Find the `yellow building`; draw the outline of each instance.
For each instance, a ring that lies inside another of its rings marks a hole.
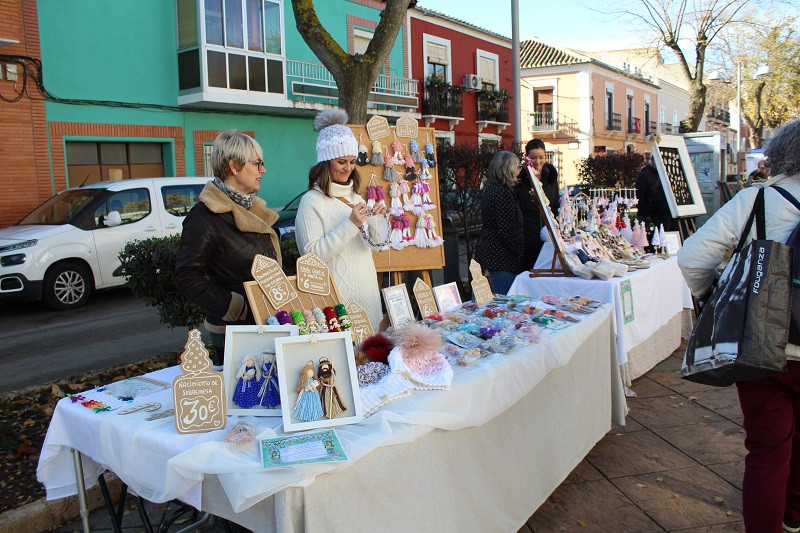
[[[652,133],[678,133],[678,125],[659,124],[659,86],[637,71],[632,72],[617,68],[581,53],[551,45],[536,39],[530,39],[520,43],[521,85],[519,91],[522,118],[528,117],[528,136],[541,138],[546,144],[549,159],[557,167],[562,184],[572,184],[578,182],[577,163],[590,154],[615,151],[648,152],[651,144],[647,137]]]

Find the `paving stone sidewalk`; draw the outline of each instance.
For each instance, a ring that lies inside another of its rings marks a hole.
[[[623,533],[674,532],[744,532],[741,511],[741,486],[745,453],[741,414],[735,387],[719,388],[704,386],[681,380],[678,373],[685,345],[644,376],[634,381],[631,388],[638,396],[627,400],[630,410],[625,428],[617,428],[609,432],[528,520],[518,533],[581,532]],[[123,531],[132,533],[144,531],[134,501],[130,499],[123,522]],[[147,504],[146,509],[155,530],[175,506]],[[102,532],[113,531],[105,509],[92,512],[89,520],[93,531]],[[198,527],[201,532],[227,532],[221,521],[212,520]],[[82,530],[79,520],[60,527],[57,531],[64,533]],[[177,531],[188,524],[184,519],[169,530]]]

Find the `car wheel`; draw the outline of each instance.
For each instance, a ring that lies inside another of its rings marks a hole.
[[[43,284],[43,300],[48,307],[57,310],[67,310],[80,307],[86,303],[92,291],[93,285],[92,277],[88,269],[82,264],[68,262],[55,265],[48,270],[45,276]]]

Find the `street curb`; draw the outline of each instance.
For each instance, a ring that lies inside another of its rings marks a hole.
[[[62,499],[48,501],[44,497],[23,506],[3,512],[0,516],[0,531],[12,531],[16,533],[43,533],[80,518],[79,500],[76,494]],[[87,490],[87,504],[90,512],[106,506],[99,485],[95,485]],[[112,499],[116,500],[123,483],[111,472],[105,474],[108,487]]]

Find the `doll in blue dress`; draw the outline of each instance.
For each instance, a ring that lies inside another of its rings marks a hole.
[[[259,391],[260,405],[269,408],[280,408],[280,397],[278,379],[275,363],[275,353],[265,351],[262,356],[261,375],[262,373],[262,384]]]
[[[309,361],[301,370],[298,385],[295,391],[298,395],[294,408],[294,415],[296,419],[305,422],[313,421],[323,417],[324,414],[318,389],[320,384],[317,378],[313,361]]]
[[[233,402],[240,407],[245,408],[251,408],[259,403],[259,398],[258,393],[262,382],[261,371],[255,357],[256,356],[248,355],[243,358],[239,369],[236,374],[237,382],[233,395]]]

